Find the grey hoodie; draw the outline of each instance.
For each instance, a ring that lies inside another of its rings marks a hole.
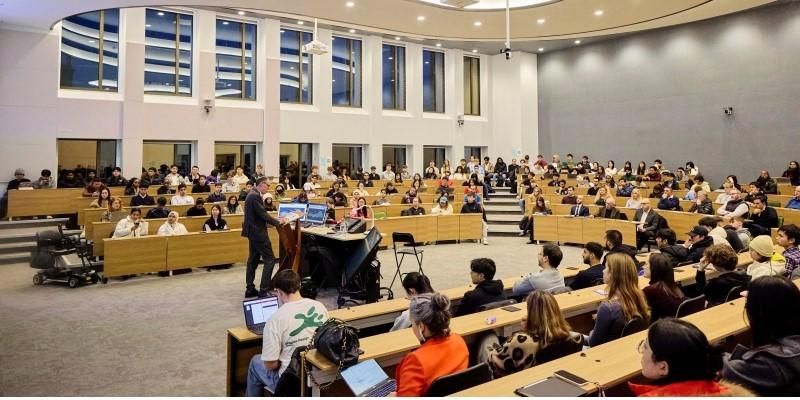
[[[777,396],[800,395],[800,335],[795,335],[782,338],[775,344],[767,345],[752,349],[738,344],[730,356],[725,359],[722,371],[722,378],[731,381],[741,384],[761,396]]]

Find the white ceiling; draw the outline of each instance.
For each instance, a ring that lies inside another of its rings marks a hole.
[[[436,0],[69,0],[0,0],[0,23],[47,29],[66,16],[103,8],[154,6],[192,6],[247,10],[263,15],[282,18],[287,21],[320,19],[320,24],[347,29],[356,29],[361,33],[371,32],[376,34],[443,43],[444,46],[478,50],[484,53],[499,52],[505,37],[505,9],[467,11],[429,3]],[[692,22],[737,12],[773,3],[779,0],[548,0],[542,5],[530,5],[540,0],[512,0],[518,8],[511,11],[513,48],[534,52],[541,47],[550,50],[572,44],[576,38],[585,43],[612,36]],[[504,7],[505,0],[481,0],[480,7]],[[346,6],[347,1],[353,1],[354,7]],[[600,9],[603,15],[595,15]]]

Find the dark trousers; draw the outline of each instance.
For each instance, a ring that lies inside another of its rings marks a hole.
[[[259,241],[249,240],[249,255],[247,263],[246,278],[246,285],[247,289],[255,289],[254,283],[256,271],[259,261],[263,259],[264,266],[262,270],[260,285],[262,291],[272,289],[271,279],[275,263],[275,259],[269,239],[265,241]]]
[[[637,250],[641,249],[647,244],[650,239],[654,239],[655,235],[652,231],[648,231],[640,232],[637,231]]]

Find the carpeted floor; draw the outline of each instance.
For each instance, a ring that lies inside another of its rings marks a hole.
[[[208,272],[197,270],[189,274],[163,278],[148,276],[73,289],[57,284],[35,287],[30,283],[34,271],[25,264],[2,266],[3,278],[0,282],[0,396],[223,396],[225,392],[226,329],[243,323],[241,303],[244,286],[244,267],[240,264],[228,270]],[[524,245],[526,238],[492,238],[489,247],[472,243],[426,246],[423,266],[436,290],[469,284],[469,260],[479,257],[493,258],[498,266],[497,277],[507,277],[528,272],[536,265],[540,245]],[[394,272],[395,261],[391,249],[379,252],[387,285]],[[563,247],[565,254],[563,265],[574,265],[580,262],[580,249]],[[336,304],[332,293],[324,293],[321,300],[332,308]],[[413,271],[412,262],[406,261],[403,272]],[[403,292],[399,285],[395,283],[395,293]]]

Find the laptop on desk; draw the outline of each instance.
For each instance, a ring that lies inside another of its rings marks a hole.
[[[392,392],[396,391],[396,381],[388,376],[374,359],[370,359],[359,363],[343,370],[341,374],[343,379],[356,397],[386,397]]]
[[[278,310],[278,299],[274,296],[273,296],[251,300],[243,300],[242,304],[244,312],[245,320],[248,330],[257,335],[262,335],[266,321]]]
[[[309,203],[307,211],[303,219],[301,219],[301,226],[305,228],[316,226],[321,226],[325,225],[326,220],[327,216],[327,204],[323,204]]]

